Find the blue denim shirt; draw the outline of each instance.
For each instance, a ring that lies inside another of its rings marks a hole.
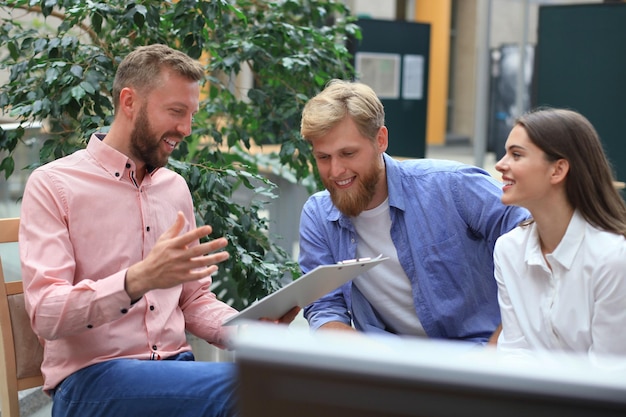
[[[425,331],[429,337],[486,342],[500,322],[496,283],[493,274],[493,250],[497,237],[512,229],[529,216],[525,209],[505,206],[500,202],[501,184],[482,169],[450,161],[421,159],[400,162],[384,154],[391,219],[391,237],[397,251],[400,263],[411,282],[415,309]],[[357,236],[350,219],[335,208],[327,191],[322,191],[310,196],[303,208],[300,221],[300,247],[299,264],[305,273],[320,265],[333,263],[356,257]],[[387,332],[385,325],[366,298],[349,282],[304,309],[304,315],[313,330],[330,321],[353,322],[356,329],[368,332]]]

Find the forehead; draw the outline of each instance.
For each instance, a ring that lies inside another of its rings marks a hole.
[[[537,145],[532,141],[525,128],[521,127],[523,126],[516,125],[512,130],[507,139],[505,146],[506,150],[523,151],[525,155],[537,154],[541,154],[545,156],[544,150]]]
[[[519,125],[515,125],[512,129],[510,133],[509,137],[513,137],[515,138],[528,140],[528,135],[525,128],[523,126]]]
[[[198,82],[190,79],[171,71],[163,71],[152,89],[147,95],[157,100],[162,104],[169,104],[176,103],[190,107],[197,108],[199,100],[200,87]]]
[[[532,143],[526,131],[523,127],[519,125],[515,125],[510,132],[507,138],[506,143],[507,147],[516,145],[521,146],[527,146],[527,144]]]
[[[348,117],[340,122],[323,135],[311,140],[312,147],[314,152],[330,153],[339,151],[343,149],[350,148],[359,147],[371,144],[371,140],[361,134],[353,120]]]

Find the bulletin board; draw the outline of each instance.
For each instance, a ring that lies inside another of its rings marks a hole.
[[[386,125],[389,131],[389,141],[388,154],[395,156],[421,158],[425,156],[428,89],[428,76],[430,41],[430,24],[410,22],[369,19],[360,19],[357,23],[362,32],[362,40],[351,45],[358,80],[372,87],[384,105],[386,118]]]

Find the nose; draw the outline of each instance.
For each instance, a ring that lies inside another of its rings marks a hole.
[[[345,170],[345,169],[339,158],[331,158],[330,165],[330,173],[331,177],[335,178],[340,176]]]
[[[185,121],[181,121],[177,128],[180,134],[186,137],[190,135],[192,130],[193,117],[190,117],[189,119]]]
[[[495,169],[499,172],[501,173],[505,171],[507,162],[506,160],[507,156],[506,153],[495,165]]]

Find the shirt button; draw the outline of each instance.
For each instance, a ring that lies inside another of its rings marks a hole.
[[[146,228],[147,233],[148,232],[150,231],[150,227],[148,225]]]
[[[87,328],[91,329],[92,327],[93,329],[93,325],[89,324],[88,323]]]
[[[117,171],[115,174],[116,177],[119,177],[120,175],[119,171],[118,173]]]
[[[152,304],[149,308],[152,312],[155,308]]]
[[[122,314],[126,314],[128,311],[128,309],[124,308],[123,307],[120,311]]]
[[[157,350],[157,346],[155,344],[154,346],[153,344],[152,349],[156,351]]]
[[[131,166],[129,163],[128,163],[127,162],[125,166],[127,169],[132,167]]]

